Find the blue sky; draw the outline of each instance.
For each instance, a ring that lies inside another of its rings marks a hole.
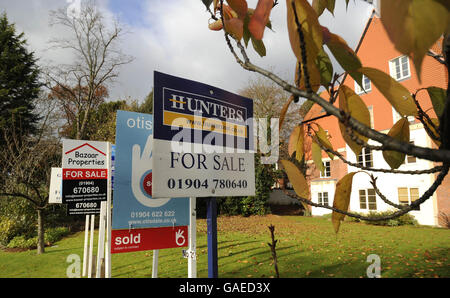
[[[132,26],[144,26],[149,25],[145,18],[145,9],[148,2],[141,0],[109,0],[108,6],[114,14],[115,14],[124,22]]]

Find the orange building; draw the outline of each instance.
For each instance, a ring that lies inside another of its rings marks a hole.
[[[447,89],[448,75],[445,66],[430,56],[426,56],[423,62],[422,79],[420,83],[414,67],[411,60],[397,51],[388,36],[380,20],[374,11],[367,24],[356,51],[364,67],[370,67],[378,69],[390,75],[413,93],[421,88],[433,86]],[[421,196],[434,181],[436,174],[416,175],[393,174],[373,172],[377,178],[377,184],[382,193],[390,200],[397,204],[408,204]],[[351,88],[358,94],[368,107],[371,118],[371,125],[375,130],[386,133],[400,117],[385,98],[370,81],[367,77],[363,76],[363,90],[350,76],[346,76],[342,83]],[[358,168],[349,166],[335,156],[332,161],[323,151],[323,158],[325,169],[323,176],[314,167],[310,167],[310,178],[311,198],[313,202],[332,205],[336,183],[347,173],[359,170]],[[337,119],[331,116],[315,121],[327,131],[334,149],[339,152],[349,161],[376,168],[390,168],[384,160],[382,152],[363,149],[362,154],[357,157],[346,144],[341,135]],[[369,175],[359,174],[354,176],[350,207],[351,211],[362,213],[373,211],[384,211],[394,209],[378,197],[369,181]],[[441,212],[450,216],[450,178],[447,177],[436,193],[428,200],[420,206],[420,210],[411,211],[420,224],[431,225],[438,225]],[[419,120],[410,117],[410,127],[411,141],[416,145],[424,147],[435,147]],[[407,156],[404,163],[398,170],[420,170],[434,167],[436,163]],[[432,118],[437,118],[432,112],[432,105],[427,93],[424,89],[418,93],[417,99],[422,107]],[[306,120],[325,114],[323,110],[316,104],[308,114]],[[319,215],[332,212],[328,209],[312,207],[312,215]],[[442,39],[430,50],[440,54],[442,47]],[[369,145],[377,143],[369,141]]]

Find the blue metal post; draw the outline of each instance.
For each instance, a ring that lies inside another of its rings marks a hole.
[[[208,278],[218,278],[218,261],[217,238],[217,205],[216,198],[211,197],[207,199],[207,230],[208,252]]]

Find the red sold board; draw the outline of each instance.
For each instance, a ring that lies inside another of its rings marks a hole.
[[[122,253],[149,250],[154,250],[178,247],[184,247],[188,246],[188,226],[175,226],[173,227],[145,228],[139,229],[113,230],[111,232],[111,253]]]

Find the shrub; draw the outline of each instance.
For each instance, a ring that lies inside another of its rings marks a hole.
[[[38,243],[37,237],[27,238],[23,235],[14,237],[8,244],[7,248],[33,249],[37,247],[37,241]],[[51,245],[69,234],[69,229],[65,227],[61,227],[57,228],[52,228],[47,230],[44,234],[44,241],[47,246]]]
[[[241,214],[246,217],[253,215],[264,215],[268,213],[269,213],[270,209],[267,205],[267,198],[263,197],[262,197],[248,196],[250,197],[245,197],[241,200],[241,204],[242,208]]]
[[[362,221],[367,224],[382,226],[393,226],[414,225],[418,225],[418,223],[414,216],[408,213],[405,214],[399,217],[393,219],[378,221],[371,221],[361,220],[356,218],[352,218],[348,221],[358,222]],[[360,214],[368,217],[381,217],[388,216],[394,213],[396,211],[370,211],[369,213],[365,214]]]
[[[14,226],[14,221],[6,217],[2,216],[0,216],[0,245],[6,246],[9,242],[15,235],[17,230],[15,224]]]

